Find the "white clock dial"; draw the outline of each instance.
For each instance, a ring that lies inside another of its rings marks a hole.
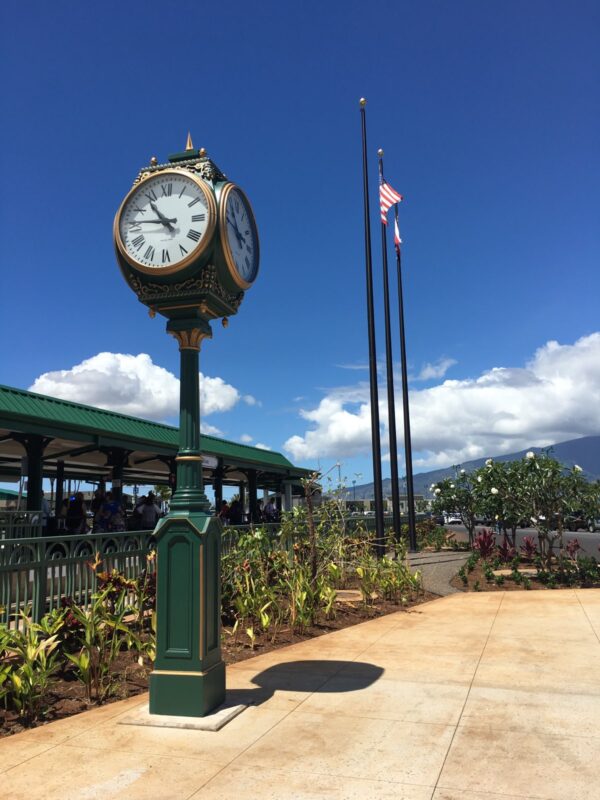
[[[232,186],[227,191],[224,204],[225,210],[224,222],[226,230],[220,234],[226,238],[225,254],[231,266],[233,265],[244,288],[248,286],[255,280],[258,269],[259,253],[258,235],[253,213],[249,203],[243,192],[238,187]]]
[[[118,217],[119,244],[129,258],[148,271],[170,270],[198,255],[207,245],[214,226],[214,214],[209,189],[204,187],[202,183],[185,173],[173,170],[166,170],[146,179],[128,195]]]

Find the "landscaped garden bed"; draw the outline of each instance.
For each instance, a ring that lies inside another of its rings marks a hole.
[[[596,559],[581,555],[577,539],[570,540],[564,548],[560,548],[555,556],[542,558],[534,538],[528,535],[518,552],[506,537],[500,545],[496,545],[494,531],[484,529],[474,538],[474,550],[451,583],[453,587],[462,591],[504,591],[573,588],[600,588],[600,568]]]
[[[319,510],[307,528],[301,512],[284,520],[276,537],[258,529],[241,535],[222,557],[222,650],[226,665],[278,647],[295,643],[421,603],[435,596],[423,592],[420,574],[409,569],[405,545],[388,539],[385,558],[376,557],[372,534],[354,527],[350,536],[338,509],[326,505]],[[95,573],[97,589],[88,606],[82,607],[63,597],[62,608],[54,610],[36,624],[23,613],[17,627],[0,627],[0,735],[6,735],[96,706],[146,691],[155,651],[155,581],[151,554],[148,568],[135,580],[116,572],[106,573],[99,557],[87,567]]]

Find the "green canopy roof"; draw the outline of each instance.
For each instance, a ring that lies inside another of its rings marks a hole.
[[[0,429],[28,433],[38,433],[46,436],[88,441],[92,435],[99,444],[122,447],[132,450],[144,450],[167,455],[175,454],[178,444],[178,428],[172,426],[102,409],[6,386],[0,385]],[[311,471],[296,467],[282,454],[202,434],[201,447],[203,453],[241,464],[255,465],[259,469],[285,473],[292,477],[301,477]]]

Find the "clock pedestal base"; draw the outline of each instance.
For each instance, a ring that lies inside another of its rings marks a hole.
[[[225,666],[221,658],[220,641],[221,632],[220,615],[220,549],[222,530],[222,521],[205,513],[187,514],[178,511],[160,521],[157,531],[157,597],[156,630],[157,640],[155,666],[150,678],[150,714],[198,717],[207,715],[225,701]]]
[[[221,662],[204,673],[172,675],[154,671],[150,677],[150,714],[173,716],[196,717],[203,717],[209,715],[225,701],[225,664]]]

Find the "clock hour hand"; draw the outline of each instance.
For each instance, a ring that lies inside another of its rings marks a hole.
[[[160,219],[160,220],[170,231],[174,230],[173,226],[168,218],[160,212],[154,201],[150,201],[150,205]]]
[[[237,226],[237,224],[234,217],[232,220],[228,215],[227,220],[232,226],[234,230],[234,232],[238,240],[238,243],[244,244],[244,239]]]

